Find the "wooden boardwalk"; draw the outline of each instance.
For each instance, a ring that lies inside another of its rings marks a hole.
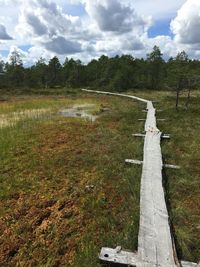
[[[176,266],[175,262],[171,236],[168,218],[168,215],[162,183],[162,172],[163,164],[160,144],[161,134],[156,125],[155,109],[154,108],[152,102],[147,102],[147,119],[145,125],[145,133],[146,131],[144,146],[142,175],[140,199],[140,221],[138,241],[138,257],[141,262],[136,266],[154,267],[158,266],[165,267],[172,267]]]
[[[141,180],[140,205],[140,220],[138,240],[138,253],[136,254],[120,250],[119,246],[117,249],[103,248],[100,254],[100,258],[102,261],[123,264],[131,266],[144,267],[172,267],[181,266],[177,259],[175,261],[176,252],[172,240],[169,223],[168,213],[166,205],[164,191],[162,183],[162,170],[163,166],[160,142],[162,133],[161,133],[156,124],[156,111],[151,101],[136,97],[122,94],[118,94],[107,92],[84,90],[84,91],[96,93],[121,96],[126,97],[144,102],[147,106],[147,118],[145,124],[145,132],[142,176]],[[196,264],[183,262],[182,266],[186,267],[193,266],[200,266]]]

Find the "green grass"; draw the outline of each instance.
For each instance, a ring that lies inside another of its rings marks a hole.
[[[45,108],[53,111],[54,116],[46,114],[37,118],[24,118],[11,127],[0,128],[0,239],[0,266],[50,266],[99,267],[98,256],[101,246],[115,247],[119,245],[127,249],[137,250],[137,241],[139,217],[139,199],[141,167],[135,166],[127,166],[123,163],[125,158],[131,158],[142,159],[143,145],[143,140],[132,138],[131,133],[143,132],[144,122],[138,122],[138,118],[146,117],[141,111],[144,107],[142,103],[116,97],[100,96],[83,93],[70,94],[66,97],[49,92],[54,95],[42,96],[29,96],[25,95],[11,96],[4,102],[0,103],[0,114],[8,114],[29,109],[40,109]],[[200,246],[198,237],[200,233],[199,221],[200,217],[199,210],[199,174],[200,166],[199,147],[200,109],[198,105],[200,98],[198,93],[192,98],[190,110],[185,111],[183,107],[184,95],[181,104],[181,108],[177,113],[174,109],[175,98],[171,93],[161,92],[136,91],[131,94],[161,101],[155,106],[164,111],[157,116],[167,118],[167,122],[159,122],[158,128],[172,135],[171,141],[162,142],[163,155],[166,162],[182,166],[181,170],[166,170],[164,180],[169,211],[179,256],[182,259],[198,262]],[[94,122],[86,121],[78,118],[63,118],[54,114],[61,108],[65,108],[77,104],[90,103],[97,104],[93,111],[101,116]],[[101,111],[102,106],[107,107],[111,110],[107,112]]]

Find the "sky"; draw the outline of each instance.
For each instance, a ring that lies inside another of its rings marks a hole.
[[[117,55],[130,54],[134,57],[145,57],[147,53],[151,52],[154,45],[159,46],[163,54],[166,59],[172,56],[176,56],[178,52],[185,50],[192,59],[200,59],[200,0],[93,0],[0,0],[0,59],[7,61],[12,51],[16,49],[20,52],[24,65],[29,66],[33,64],[41,57],[49,59],[56,55],[63,62],[67,56],[69,58],[79,59],[84,63],[88,62],[92,59],[97,59],[103,54],[111,57]]]

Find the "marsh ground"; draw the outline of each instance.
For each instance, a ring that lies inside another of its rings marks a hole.
[[[145,118],[145,114],[141,111],[146,107],[139,102],[113,97],[93,95],[79,92],[66,94],[62,92],[50,92],[46,95],[12,95],[2,96],[4,101],[0,102],[0,119],[4,118],[4,123],[0,130],[0,249],[0,266],[57,266],[92,267],[99,266],[97,255],[102,246],[116,247],[118,244],[127,249],[137,250],[137,242],[139,215],[139,194],[141,170],[141,166],[127,166],[123,163],[125,158],[142,159],[143,140],[132,138],[131,133],[143,132],[143,122],[139,122],[138,118]],[[184,109],[183,104],[185,100],[182,95],[180,110],[176,112],[174,108],[174,94],[167,92],[134,91],[132,94],[152,100],[158,100],[155,106],[163,111],[157,114],[158,118],[166,118],[166,122],[159,122],[158,127],[166,133],[171,133],[171,140],[162,143],[163,159],[168,163],[180,165],[182,170],[166,170],[164,174],[164,181],[169,211],[179,256],[185,260],[196,261],[200,260],[200,211],[200,156],[199,152],[200,146],[200,94],[194,92],[189,110]],[[97,116],[96,120],[85,119],[78,116],[73,118],[61,116],[60,110],[86,104],[95,106],[87,112]]]

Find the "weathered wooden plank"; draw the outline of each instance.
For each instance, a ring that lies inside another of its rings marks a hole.
[[[137,137],[145,137],[145,134],[135,133],[137,134],[132,134],[132,136]],[[162,134],[161,137],[163,139],[170,139],[170,135],[166,134]]]
[[[142,134],[138,133],[136,134],[132,134],[132,136],[137,137],[145,137],[145,134]]]
[[[147,266],[160,266],[164,267],[171,266],[176,266],[173,255],[173,250],[170,229],[168,221],[168,214],[165,201],[162,183],[162,170],[163,164],[160,143],[161,133],[157,127],[155,114],[156,112],[151,101],[147,101],[147,107],[148,111],[145,126],[146,135],[145,140],[143,158],[143,164],[140,199],[140,223],[138,241],[138,252],[140,261]]]
[[[163,167],[160,145],[161,134],[157,129],[146,133],[144,149],[144,154],[142,175],[140,199],[140,224],[138,240],[138,253],[140,261],[147,264],[146,266],[160,266],[165,267],[172,266],[176,266],[174,261],[172,243],[169,224],[168,221],[168,216],[162,184],[162,165]],[[153,124],[155,128],[155,121],[153,123]],[[149,121],[149,126],[151,122]]]
[[[126,158],[125,163],[131,164],[142,165],[143,163],[143,161],[132,159],[127,159]],[[180,169],[180,166],[168,164],[163,164],[162,167],[164,168],[179,169]]]
[[[143,164],[143,161],[131,159],[126,159],[125,162],[126,163],[132,164],[141,165]]]
[[[199,264],[190,262],[182,261],[181,262],[181,267],[200,267],[200,262]]]
[[[101,91],[97,91],[85,89],[82,89],[82,91],[93,93],[103,94],[117,96],[124,97],[132,99],[141,101],[147,103],[148,101],[142,98],[137,97],[129,95],[123,94],[114,93]]]
[[[137,254],[127,251],[122,250],[121,247],[117,247],[116,249],[106,248],[102,248],[100,253],[99,255],[99,259],[103,262],[117,263],[120,264],[127,266],[136,266],[138,260],[137,259]]]
[[[176,165],[166,164],[162,165],[166,168],[176,169],[180,169],[181,167]]]
[[[146,132],[148,131],[153,132],[157,133],[155,132],[159,132],[159,130],[157,128],[155,116],[155,110],[153,106],[152,102],[148,101],[147,103],[147,107],[148,111],[145,125],[145,130]]]
[[[148,111],[149,110],[146,109],[142,110],[142,112],[147,113]],[[162,112],[164,110],[156,110],[156,112]]]
[[[163,139],[170,139],[170,135],[168,134],[162,134],[161,137]]]

